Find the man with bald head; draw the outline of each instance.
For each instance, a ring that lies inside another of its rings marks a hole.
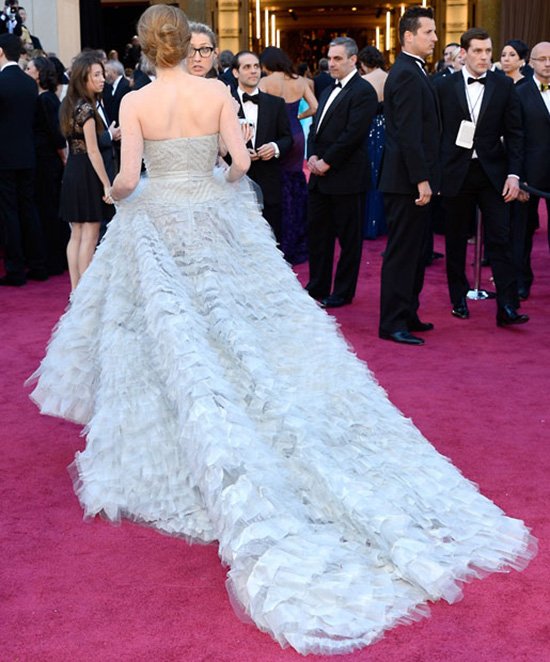
[[[532,47],[529,62],[534,72],[532,79],[526,80],[521,86],[519,95],[522,109],[524,133],[525,137],[523,179],[531,186],[541,191],[550,192],[550,99],[550,42],[541,42]],[[528,220],[524,245],[522,265],[518,279],[518,291],[521,299],[528,299],[533,279],[533,272],[531,266],[531,252],[534,232],[539,227],[538,210],[540,198],[531,194],[529,202]],[[549,218],[550,216],[550,201],[547,197],[546,202]],[[548,238],[550,246],[550,228]]]

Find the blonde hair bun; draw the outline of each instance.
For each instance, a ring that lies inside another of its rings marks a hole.
[[[178,7],[160,4],[149,7],[140,17],[137,28],[142,51],[149,61],[156,67],[173,67],[180,63],[187,55],[190,38],[189,24],[185,15]]]

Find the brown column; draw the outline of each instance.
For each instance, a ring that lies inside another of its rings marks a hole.
[[[488,31],[492,39],[493,47],[493,55],[494,59],[498,59],[501,48],[500,38],[501,40],[501,2],[497,0],[477,0],[475,4],[477,5],[476,18],[476,27],[482,27]]]

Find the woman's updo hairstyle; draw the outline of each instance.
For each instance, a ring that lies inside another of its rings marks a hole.
[[[186,57],[191,36],[187,19],[184,13],[178,8],[173,6],[158,4],[150,7],[144,12],[139,20],[137,28],[142,51],[149,61],[156,67],[166,68],[176,66]]]

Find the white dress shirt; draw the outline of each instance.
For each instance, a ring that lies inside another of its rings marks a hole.
[[[258,121],[258,105],[251,101],[243,102],[243,95],[246,92],[239,87],[237,89],[242,108],[246,119],[253,127],[251,142],[255,150],[256,148],[256,129]],[[279,158],[280,154],[279,148],[276,142],[270,142],[275,151],[274,158]],[[247,94],[251,96],[256,96],[258,93],[258,87],[252,92]]]
[[[238,87],[238,93],[241,104],[246,120],[252,125],[253,129],[251,142],[254,148],[256,147],[255,143],[257,122],[258,122],[258,105],[250,101],[243,102],[243,96],[245,91]],[[251,96],[255,96],[259,93],[257,87],[252,93],[247,93]]]
[[[474,124],[477,124],[480,109],[482,104],[485,88],[485,84],[475,83],[468,84],[468,78],[485,79],[487,74],[485,73],[478,77],[468,71],[467,67],[465,65],[462,70],[464,81],[467,101],[471,119]]]

